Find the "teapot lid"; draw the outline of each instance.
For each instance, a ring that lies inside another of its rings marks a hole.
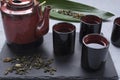
[[[8,8],[12,10],[23,10],[28,8],[32,8],[30,7],[34,6],[34,1],[32,0],[9,0],[8,4],[7,5]]]

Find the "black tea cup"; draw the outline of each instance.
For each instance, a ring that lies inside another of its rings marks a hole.
[[[87,15],[82,17],[81,18],[81,23],[80,30],[79,39],[80,45],[82,43],[82,39],[85,35],[93,33],[99,33],[100,35],[102,23],[102,19],[97,16],[93,15]]]
[[[75,36],[76,32],[75,34],[76,30],[76,27],[72,24],[64,22],[60,22],[62,23],[55,24],[53,27],[53,44],[54,54],[56,55],[63,56],[68,55],[74,53],[75,40]]]
[[[88,71],[96,71],[102,68],[104,65],[106,61],[107,53],[108,55],[109,42],[106,38],[99,34],[95,33],[91,34],[89,34],[85,36],[84,36],[82,41],[83,41],[82,49],[81,64],[84,69]]]
[[[112,32],[111,37],[111,41],[114,46],[119,47],[120,47],[120,17],[119,17],[114,20]]]

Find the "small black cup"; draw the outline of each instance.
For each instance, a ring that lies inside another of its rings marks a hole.
[[[93,34],[89,34],[85,36],[84,36],[82,41],[83,41],[82,49],[81,64],[84,69],[88,71],[96,71],[102,68],[102,66],[103,68],[106,61],[107,53],[108,55],[109,42],[106,38],[99,34],[95,33]]]
[[[63,56],[68,55],[74,53],[75,38],[76,27],[73,25],[69,23],[64,22],[60,22],[62,23],[59,23],[53,26],[53,42],[54,54],[56,55]]]
[[[116,46],[116,47],[120,47],[120,17],[116,18],[114,21],[113,28],[111,36],[111,40],[112,44]]]
[[[99,33],[99,35],[101,31],[102,19],[94,15],[88,15],[81,17],[81,25],[79,37],[79,42],[82,43],[82,38],[86,35],[92,33]]]

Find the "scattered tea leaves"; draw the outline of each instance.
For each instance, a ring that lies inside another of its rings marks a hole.
[[[11,67],[10,67],[7,69],[6,70],[4,74],[7,75],[9,73],[15,72],[15,74],[22,75],[26,74],[26,72],[27,74],[29,70],[33,69],[33,68],[38,70],[39,69],[43,69],[44,71],[44,73],[49,73],[50,75],[54,75],[54,72],[56,72],[56,69],[51,66],[54,60],[52,59],[48,59],[44,58],[46,59],[41,58],[41,56],[39,55],[35,55],[33,56],[21,56],[14,58],[12,58],[8,57],[3,60],[3,62],[7,62],[11,63]]]

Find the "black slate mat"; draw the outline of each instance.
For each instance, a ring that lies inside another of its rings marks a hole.
[[[79,43],[78,36],[78,32],[76,36],[75,53],[73,55],[64,57],[59,57],[59,58],[54,56],[53,53],[52,36],[52,34],[50,33],[45,36],[44,37],[44,42],[39,49],[36,50],[31,53],[37,53],[43,55],[41,56],[45,56],[49,58],[55,58],[55,60],[53,64],[53,66],[57,68],[57,73],[56,71],[54,75],[50,75],[45,73],[41,70],[36,70],[34,69],[30,71],[25,75],[16,75],[15,73],[11,73],[7,75],[4,75],[5,70],[12,64],[7,63],[3,63],[3,59],[10,56],[11,57],[15,56],[14,52],[11,51],[6,44],[4,45],[2,50],[0,54],[0,80],[118,80],[118,76],[117,74],[112,60],[110,54],[108,56],[106,64],[104,68],[96,72],[87,72],[81,68],[80,62],[81,58],[80,59],[81,55],[81,49]]]

